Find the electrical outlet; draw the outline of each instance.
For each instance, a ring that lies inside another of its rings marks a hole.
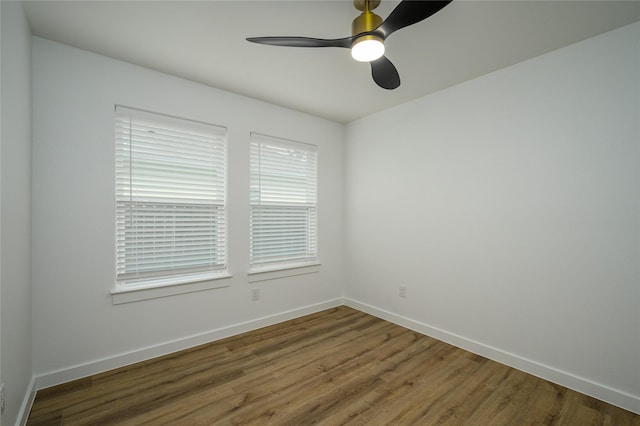
[[[403,298],[406,298],[407,287],[403,285],[400,285],[399,288],[399,296]]]
[[[251,300],[254,301],[258,301],[260,298],[260,289],[258,288],[253,288],[251,291]]]
[[[5,398],[4,387],[5,387],[4,383],[2,384],[0,384],[0,414],[2,414],[4,412],[5,408]]]

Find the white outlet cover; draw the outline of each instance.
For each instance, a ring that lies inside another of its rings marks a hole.
[[[5,383],[1,384],[0,385],[0,413],[4,412],[5,406],[4,384]]]

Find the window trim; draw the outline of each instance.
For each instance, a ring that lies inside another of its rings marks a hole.
[[[112,304],[116,305],[170,296],[220,288],[228,287],[232,284],[230,280],[232,276],[228,272],[215,276],[203,276],[198,279],[195,275],[185,276],[184,280],[179,280],[175,282],[167,282],[163,284],[132,286],[129,287],[119,286],[111,290]]]
[[[314,263],[302,264],[292,264],[288,266],[282,265],[273,268],[255,269],[248,271],[248,282],[251,283],[276,279],[310,274],[320,272],[321,264],[320,262],[312,262]]]

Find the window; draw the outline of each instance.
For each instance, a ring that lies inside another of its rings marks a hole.
[[[315,264],[317,263],[317,150],[315,146],[252,133],[250,147],[250,261],[252,272],[287,268]]]
[[[226,274],[226,237],[225,170],[226,128],[126,108],[117,106],[115,121],[116,233],[116,264],[118,286],[138,288],[159,286],[207,280]]]

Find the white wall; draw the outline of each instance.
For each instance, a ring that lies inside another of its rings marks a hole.
[[[6,408],[1,423],[9,425],[14,423],[29,387],[32,372],[31,351],[31,236],[30,223],[31,201],[31,89],[30,85],[31,67],[31,34],[21,3],[2,1],[0,5],[1,11],[1,98],[0,193],[0,264],[1,302],[0,313],[1,381],[5,383]]]
[[[34,368],[40,387],[86,374],[219,336],[215,331],[231,326],[234,333],[250,322],[249,327],[265,324],[257,320],[266,317],[276,320],[340,303],[343,290],[343,127],[338,124],[229,93],[38,38],[33,38],[33,89],[34,95],[33,152],[33,249]],[[233,276],[230,287],[113,306],[110,294],[115,282],[114,255],[114,160],[113,109],[117,104],[228,126],[229,265]],[[248,284],[249,135],[251,131],[317,144],[319,152],[319,241],[322,266],[319,273]],[[250,296],[252,287],[261,288],[261,300],[253,303]],[[159,345],[159,351],[145,350]]]
[[[345,294],[354,304],[484,354],[640,412],[640,127],[640,24],[636,23],[351,123],[347,128],[346,177],[347,285]],[[405,300],[397,295],[401,283],[408,287]]]

